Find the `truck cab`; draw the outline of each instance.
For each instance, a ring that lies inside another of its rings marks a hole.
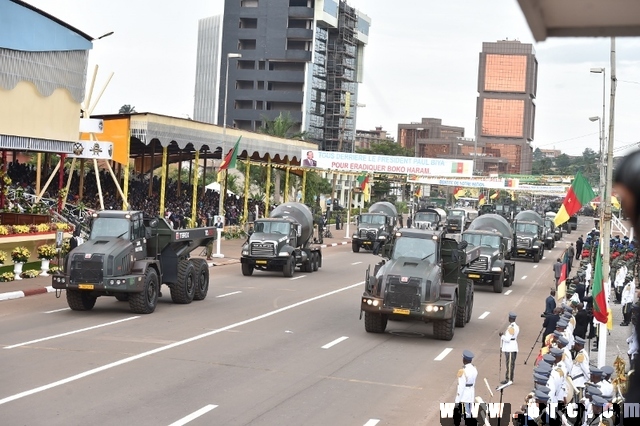
[[[360,248],[364,248],[368,250],[374,250],[376,245],[384,243],[395,227],[395,218],[382,213],[362,213],[357,218],[357,230],[352,236],[352,252],[359,252]]]
[[[538,223],[531,221],[516,221],[515,223],[514,230],[516,237],[515,257],[531,257],[535,263],[538,263],[542,257],[544,252],[544,246],[542,242],[543,228]]]
[[[436,230],[441,229],[445,226],[446,222],[446,213],[442,209],[431,207],[427,208],[423,208],[417,211],[414,216],[413,222],[413,226],[418,229],[429,229]]]
[[[464,231],[468,227],[471,222],[471,220],[468,215],[468,211],[459,207],[454,209],[450,209],[447,215],[446,220],[446,226],[447,232],[452,233],[460,233]]]

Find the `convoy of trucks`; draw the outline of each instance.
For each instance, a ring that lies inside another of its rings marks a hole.
[[[418,210],[415,214],[413,220],[413,227],[420,229],[443,229],[446,224],[447,213],[443,209],[436,207],[425,207]]]
[[[398,221],[398,213],[396,208],[392,203],[383,201],[377,202],[371,205],[367,213],[360,214],[357,218],[357,227],[356,231],[352,236],[352,251],[358,253],[361,247],[369,250],[376,251],[389,237],[393,233]]]
[[[313,227],[313,217],[311,211],[306,205],[295,202],[280,204],[272,211],[269,218],[259,219],[254,222],[253,231],[242,248],[241,257],[241,266],[243,275],[248,276],[252,275],[255,269],[266,271],[281,271],[285,277],[292,277],[297,266],[303,272],[315,272],[322,266],[322,252],[320,246],[312,245]]]
[[[539,214],[532,210],[524,210],[517,214],[514,220],[514,232],[516,240],[513,257],[523,257],[532,258],[534,263],[538,263],[543,256],[545,247],[545,238],[548,244],[548,237],[553,241],[553,235],[546,234],[545,222]]]

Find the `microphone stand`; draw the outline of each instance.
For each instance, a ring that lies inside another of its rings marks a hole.
[[[534,348],[535,348],[539,338],[540,338],[544,330],[544,327],[542,327],[536,339],[533,344],[529,353],[524,363],[524,365],[526,365],[532,353]]]

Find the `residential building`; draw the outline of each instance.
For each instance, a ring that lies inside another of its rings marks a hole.
[[[382,126],[378,126],[373,130],[356,130],[355,143],[355,149],[370,149],[372,145],[377,142],[386,141],[394,141],[393,137],[390,136],[386,130],[383,130]]]
[[[533,151],[531,144],[534,138],[535,110],[538,65],[533,46],[512,39],[494,42],[485,42],[480,54],[476,114],[478,118],[477,143],[479,150],[476,166],[476,172],[488,173],[531,174]]]
[[[464,128],[455,126],[443,125],[441,119],[437,118],[422,118],[420,122],[414,122],[407,124],[398,124],[398,143],[405,148],[410,150],[414,150],[417,157],[430,157],[434,158],[438,157],[447,158],[457,157],[463,154],[459,144],[461,143],[460,139],[464,137]]]
[[[264,120],[273,120],[281,114],[288,114],[296,124],[291,132],[306,131],[310,140],[316,142],[322,150],[352,151],[354,141],[358,83],[362,81],[362,60],[371,22],[370,18],[340,0],[226,0],[221,31],[216,31],[213,25],[200,24],[199,37],[211,37],[207,42],[202,41],[202,46],[214,46],[219,42],[219,59],[213,59],[199,50],[197,74],[213,74],[206,63],[216,61],[218,86],[210,93],[211,83],[196,85],[196,91],[205,88],[204,93],[195,93],[204,111],[197,117],[217,117],[216,124],[222,124],[226,89],[227,126],[252,131],[258,131]],[[196,75],[196,81],[208,81],[206,77]],[[228,77],[228,91],[225,83]]]
[[[561,150],[557,150],[553,149],[554,150],[546,149],[540,149],[540,153],[541,153],[543,157],[550,158],[555,158],[561,155],[562,154]]]

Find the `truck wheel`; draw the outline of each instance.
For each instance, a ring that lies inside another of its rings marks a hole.
[[[535,263],[539,263],[540,259],[540,254],[537,252],[536,252],[533,257],[533,262]]]
[[[253,266],[247,263],[241,263],[242,271],[243,276],[250,276],[253,274],[254,268]]]
[[[360,249],[360,245],[356,242],[352,242],[352,252],[357,253],[358,253]]]
[[[97,298],[96,296],[91,296],[90,293],[76,290],[66,290],[66,296],[68,305],[72,310],[81,311],[86,311],[91,310],[94,306],[96,302]]]
[[[367,312],[365,312],[365,330],[370,333],[383,333],[386,329],[388,318],[386,315]]]
[[[514,274],[512,270],[509,270],[509,273],[504,284],[504,287],[511,287],[512,283],[513,285]]]
[[[196,273],[195,268],[192,262],[188,260],[182,260],[178,266],[178,271],[177,282],[170,288],[172,301],[179,304],[188,304],[192,302],[195,295],[196,287]]]
[[[312,269],[314,272],[319,270],[319,264],[320,260],[319,255],[317,252],[313,252],[312,255]]]
[[[443,320],[434,321],[433,325],[434,335],[438,340],[444,340],[448,341],[452,340],[455,330],[456,323],[457,301],[458,303],[457,297],[454,300],[453,314],[451,318]]]
[[[502,293],[504,284],[504,272],[502,272],[499,277],[493,279],[493,287],[494,293]]]
[[[192,259],[196,272],[196,288],[194,298],[194,300],[203,300],[207,297],[209,286],[209,267],[204,259]]]
[[[308,273],[313,272],[313,265],[312,267],[313,259],[313,255],[312,253],[308,253],[308,257],[306,261],[301,264],[300,271],[302,272],[306,272]]]
[[[148,268],[145,274],[145,281],[143,291],[139,293],[131,293],[129,297],[129,305],[132,312],[140,314],[148,314],[153,313],[157,305],[159,290],[159,282],[157,272],[152,268]]]
[[[571,234],[572,230],[571,231],[571,226],[568,226],[566,230],[567,235],[568,234]]]
[[[470,291],[471,297],[469,301],[468,300],[469,306],[467,310],[467,316],[465,320],[466,323],[470,322],[472,314],[474,302],[474,285],[472,280],[470,286],[471,290]]]
[[[121,302],[128,302],[129,300],[129,293],[119,293],[115,294],[115,296],[116,299]]]
[[[283,273],[284,277],[292,277],[294,273],[295,269],[295,258],[292,254],[283,268]]]
[[[465,327],[466,323],[468,308],[468,304],[466,303],[464,304],[458,305],[455,315],[456,315],[455,326],[461,328]]]

